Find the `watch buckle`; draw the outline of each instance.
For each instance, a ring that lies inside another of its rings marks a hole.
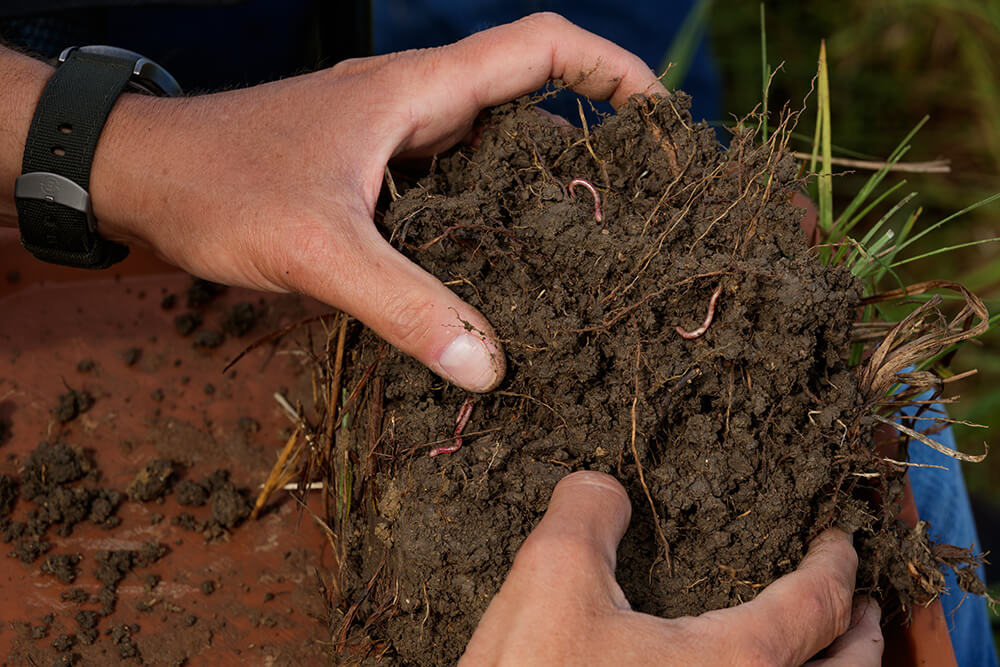
[[[15,199],[27,199],[40,200],[58,204],[80,212],[86,215],[88,225],[91,231],[96,231],[96,221],[92,212],[89,193],[75,182],[61,175],[49,172],[30,172],[17,177],[15,184]]]

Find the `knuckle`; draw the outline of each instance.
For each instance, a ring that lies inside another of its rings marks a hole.
[[[783,667],[787,662],[780,657],[782,652],[773,643],[761,638],[751,638],[743,643],[738,652],[734,657],[733,664],[748,667]]]
[[[520,20],[522,23],[536,27],[541,31],[560,30],[567,26],[572,25],[571,22],[558,13],[549,11],[532,13]]]
[[[515,563],[533,572],[546,572],[552,570],[554,575],[558,571],[563,577],[574,575],[566,573],[566,563],[576,564],[578,572],[595,564],[593,560],[594,545],[583,538],[572,534],[541,532],[535,532],[528,536],[515,557]]]
[[[851,616],[852,600],[852,589],[831,576],[825,576],[818,579],[815,586],[808,591],[804,592],[800,602],[802,606],[803,618],[815,619],[819,621],[826,621],[830,623],[834,633],[832,639],[844,633],[848,628]]]
[[[434,302],[423,298],[414,298],[412,294],[392,291],[383,299],[382,304],[386,319],[387,333],[394,337],[398,346],[409,351],[417,350],[430,339],[434,331],[433,320]]]

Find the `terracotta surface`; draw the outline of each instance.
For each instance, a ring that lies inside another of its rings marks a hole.
[[[255,338],[324,308],[296,297],[263,295],[233,288],[203,310],[204,327],[218,330],[226,308],[239,301],[266,302],[268,315],[248,334],[207,352],[177,333],[172,318],[185,311],[184,294],[191,279],[140,253],[109,273],[50,268],[33,260],[5,229],[0,232],[0,417],[11,424],[11,435],[0,449],[0,472],[14,475],[41,439],[60,439],[87,449],[104,475],[99,485],[123,490],[150,458],[170,458],[183,464],[185,476],[198,480],[219,468],[229,469],[236,485],[257,491],[283,443],[281,430],[290,424],[271,395],[281,387],[301,388],[309,382],[290,338],[277,348],[266,344],[224,375],[223,365]],[[170,524],[170,518],[186,510],[202,520],[210,516],[209,507],[180,507],[171,493],[162,504],[125,501],[118,512],[123,524],[110,532],[82,521],[67,539],[50,530],[51,553],[82,553],[77,581],[66,585],[38,569],[44,557],[28,565],[13,557],[0,561],[0,659],[11,665],[51,665],[60,656],[50,644],[59,634],[77,631],[76,611],[99,608],[99,604],[61,601],[60,594],[78,586],[93,595],[101,586],[93,575],[95,553],[102,549],[136,549],[149,539],[169,545],[171,553],[148,568],[135,570],[121,581],[115,614],[99,621],[100,637],[94,645],[73,647],[87,665],[118,664],[117,649],[104,632],[119,622],[141,626],[134,638],[146,663],[168,665],[187,657],[187,664],[324,664],[322,643],[329,640],[316,572],[323,572],[326,539],[285,493],[259,521],[241,524],[224,541],[207,543],[201,535]],[[97,399],[91,410],[63,426],[50,415],[56,399],[68,387],[88,391]],[[46,638],[31,639],[28,630],[50,612],[56,616]],[[178,304],[171,310],[161,309],[161,298],[176,292]],[[21,520],[33,504],[21,499],[12,515]],[[138,361],[129,367],[124,358],[128,348],[141,348]],[[146,573],[163,578],[153,590],[143,588]],[[237,425],[241,417],[253,418],[261,427],[255,431]],[[96,363],[90,372],[79,372],[76,365],[86,359]],[[208,596],[201,590],[204,581],[213,581],[216,590]],[[137,611],[140,602],[152,605],[152,611]],[[153,524],[154,513],[166,518]]]
[[[169,458],[185,464],[187,476],[197,480],[219,468],[229,469],[236,484],[257,491],[283,443],[282,432],[290,424],[271,395],[282,386],[307,394],[309,381],[291,339],[253,351],[228,374],[221,373],[225,363],[259,335],[327,309],[309,300],[231,289],[204,310],[205,328],[218,329],[226,308],[241,300],[266,305],[268,314],[249,335],[210,351],[194,349],[191,338],[178,335],[172,318],[186,310],[183,297],[191,278],[139,251],[111,272],[88,272],[41,265],[23,251],[9,229],[0,232],[0,418],[11,422],[12,434],[0,449],[0,473],[15,474],[40,440],[60,438],[89,450],[104,476],[100,484],[123,490],[150,458]],[[78,580],[68,586],[39,571],[41,559],[27,566],[15,558],[5,559],[0,579],[0,646],[9,647],[2,655],[12,665],[52,664],[60,655],[50,644],[60,633],[76,631],[75,612],[99,606],[62,601],[59,594],[77,586],[95,595],[100,585],[93,575],[93,554],[102,549],[136,548],[151,538],[168,545],[172,551],[158,563],[130,574],[120,583],[117,611],[98,625],[102,635],[93,646],[74,646],[85,664],[115,664],[119,659],[104,631],[118,623],[139,624],[135,640],[146,661],[166,665],[187,657],[187,664],[324,664],[323,643],[329,640],[317,577],[323,572],[326,542],[314,523],[285,495],[260,520],[239,526],[226,541],[208,543],[199,535],[170,524],[170,518],[185,510],[206,519],[209,508],[181,508],[171,494],[162,504],[125,502],[119,511],[124,523],[111,532],[80,522],[69,539],[49,535],[56,546],[51,553],[82,553]],[[888,626],[885,664],[946,666],[956,664],[940,603],[914,610],[912,627]],[[51,409],[66,386],[89,391],[97,400],[92,410],[63,426],[52,418]],[[28,632],[49,612],[56,617],[46,638],[31,639]],[[249,434],[237,425],[241,416],[253,418],[261,428]],[[144,576],[157,573],[163,580],[151,591],[144,589]],[[124,358],[128,348],[141,348],[139,360],[129,367]],[[178,294],[176,307],[164,311],[160,300],[167,294]],[[914,523],[917,515],[911,498],[903,517]],[[76,369],[82,360],[94,360],[94,370],[84,373]],[[13,512],[20,519],[32,505],[22,500]],[[205,596],[200,587],[205,580],[215,583],[216,592]],[[139,603],[152,604],[152,611],[137,611]],[[154,525],[153,514],[167,517]]]
[[[907,629],[897,623],[891,624],[884,628],[886,646],[883,665],[898,667],[920,666],[935,667],[949,667],[958,666],[948,630],[948,624],[940,600],[936,601],[927,607],[917,607],[913,609],[911,624]],[[911,526],[915,526],[919,519],[911,487],[907,478],[903,507],[899,518]]]

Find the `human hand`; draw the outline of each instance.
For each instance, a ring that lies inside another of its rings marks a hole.
[[[798,569],[767,586],[754,600],[732,608],[708,612],[697,617],[664,619],[632,611],[614,576],[617,546],[630,520],[630,500],[619,483],[608,475],[589,471],[570,474],[556,485],[546,514],[521,547],[507,580],[489,605],[459,664],[478,665],[626,664],[631,665],[801,665],[826,647],[824,657],[808,663],[813,665],[861,667],[880,664],[883,646],[878,605],[861,595],[851,604],[858,558],[847,535],[834,528],[815,538]]]
[[[91,182],[92,203],[102,236],[127,243],[144,242],[169,261],[198,276],[229,284],[274,291],[300,291],[352,314],[389,342],[460,386],[477,392],[494,388],[503,377],[506,362],[487,320],[433,277],[398,254],[377,232],[372,219],[388,159],[428,156],[452,146],[469,133],[480,110],[536,90],[549,79],[562,79],[578,92],[620,106],[634,93],[666,94],[654,75],[637,57],[553,14],[543,14],[483,32],[443,48],[346,61],[330,69],[248,89],[181,99],[123,95],[109,119],[96,153]]]

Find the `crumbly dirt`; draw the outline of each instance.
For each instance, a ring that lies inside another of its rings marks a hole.
[[[148,462],[139,472],[125,491],[131,500],[147,502],[161,498],[170,490],[174,475],[175,464],[172,460],[160,459],[155,459]]]
[[[245,335],[253,329],[257,321],[259,314],[257,310],[253,304],[249,302],[239,302],[230,309],[222,323],[223,330],[226,334],[237,337]]]
[[[53,415],[55,419],[61,423],[65,423],[88,411],[94,405],[94,398],[89,392],[71,389],[65,393],[59,395],[56,406],[53,410]]]
[[[508,371],[503,384],[489,395],[467,395],[363,331],[351,343],[344,386],[359,393],[347,427],[338,432],[337,449],[351,461],[353,503],[346,600],[366,599],[355,616],[378,624],[367,636],[388,641],[402,664],[444,664],[456,661],[523,541],[542,515],[556,481],[575,469],[611,472],[627,487],[635,511],[619,552],[618,578],[634,609],[671,618],[739,604],[798,565],[812,536],[832,524],[854,530],[862,559],[859,588],[891,583],[910,602],[927,598],[902,565],[914,561],[921,573],[937,570],[924,537],[892,523],[893,508],[866,502],[879,493],[889,502],[902,490],[898,475],[872,490],[850,473],[873,469],[874,448],[856,376],[846,362],[861,287],[846,270],[825,268],[810,251],[799,225],[803,212],[789,202],[799,185],[794,159],[739,134],[723,153],[711,128],[691,121],[683,94],[667,100],[636,101],[588,132],[554,124],[523,103],[501,108],[488,117],[479,148],[463,148],[439,159],[429,175],[393,202],[383,221],[389,240],[487,316],[504,345]],[[460,451],[431,458],[429,449],[452,442],[457,415],[467,398],[475,402]],[[585,187],[567,188],[577,178],[586,179],[600,191],[602,220],[596,220],[594,199]],[[713,318],[704,334],[688,340],[677,333],[702,327],[717,292]],[[905,562],[901,549],[912,542],[913,552]],[[334,637],[357,637],[341,627]]]

